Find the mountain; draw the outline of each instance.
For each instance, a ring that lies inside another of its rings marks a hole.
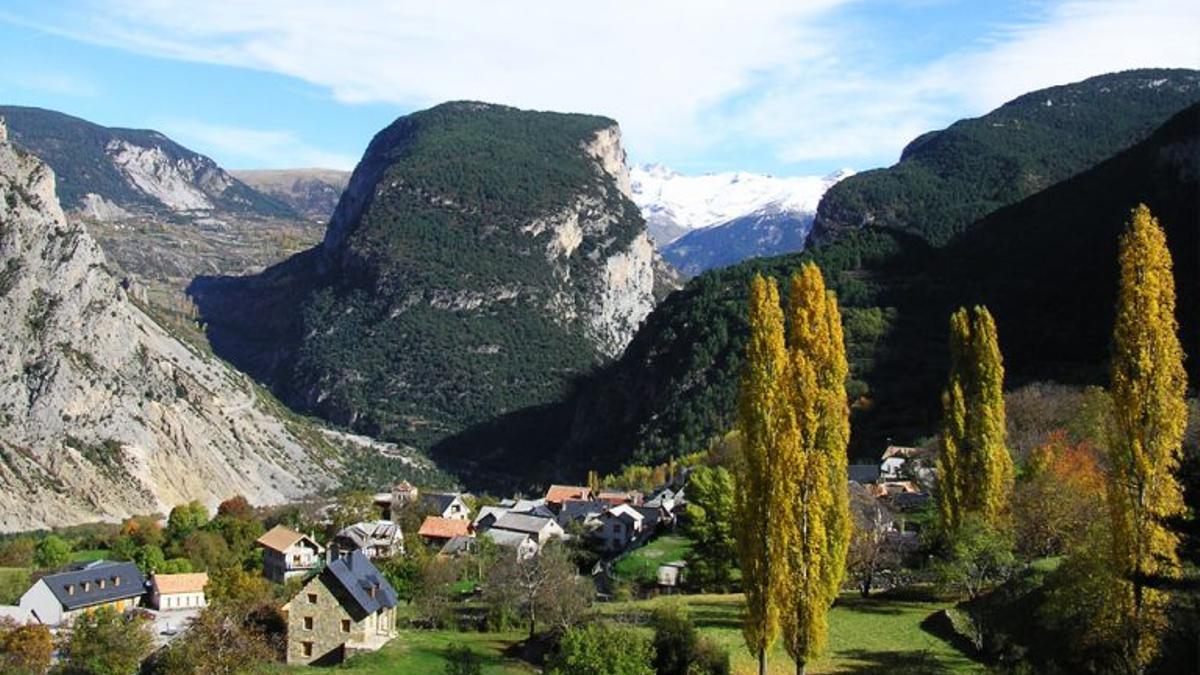
[[[661,165],[641,165],[630,171],[633,196],[648,224],[651,236],[667,261],[689,276],[710,269],[735,263],[750,257],[794,252],[802,249],[820,198],[831,186],[853,173],[846,169],[825,177],[778,177],[741,172],[734,172],[688,176],[679,174]]]
[[[350,172],[328,169],[286,169],[282,170],[239,170],[229,172],[237,179],[260,192],[271,196],[287,205],[295,212],[305,217],[322,223],[327,222],[350,178]]]
[[[525,111],[484,103],[452,102],[400,118],[375,136],[341,198],[321,244],[253,277],[200,278],[190,287],[218,353],[264,380],[290,405],[367,433],[423,447],[463,427],[511,410],[558,398],[570,379],[619,355],[652,307],[664,280],[637,207],[629,198],[629,183],[617,123],[601,117]]]
[[[1196,315],[1200,262],[1200,105],[1193,105],[1166,119],[1135,145],[1063,181],[972,223],[942,248],[917,233],[875,223],[847,229],[799,254],[750,260],[698,276],[655,308],[620,359],[576,382],[572,392],[558,403],[518,411],[450,438],[437,446],[435,455],[466,467],[473,482],[514,484],[577,477],[589,469],[607,470],[628,461],[654,462],[702,448],[732,425],[736,384],[746,337],[746,295],[750,280],[757,272],[785,279],[805,260],[818,261],[842,306],[851,377],[847,387],[852,400],[852,455],[873,458],[885,442],[913,442],[937,428],[939,394],[945,379],[947,318],[954,307],[983,302],[995,313],[1010,386],[1037,379],[1103,384],[1115,296],[1116,242],[1131,208],[1144,201],[1163,222],[1175,261],[1180,325],[1190,378],[1200,377],[1200,316]],[[461,461],[462,457],[485,457],[488,461]],[[1112,102],[1117,115],[1128,107]]]
[[[939,246],[976,220],[1005,205],[1012,204],[1096,164],[1145,137],[1171,115],[1200,98],[1200,71],[1179,69],[1143,69],[1110,74],[1026,94],[981,117],[959,121],[944,130],[928,132],[909,143],[896,166],[860,173],[830,189],[819,205],[811,237],[819,241],[828,240],[840,232],[869,224],[913,233]]]
[[[288,501],[335,485],[341,475],[341,461],[333,445],[311,426],[288,413],[244,376],[198,346],[178,340],[144,310],[112,273],[102,251],[82,224],[67,219],[56,197],[55,173],[46,164],[7,141],[4,124],[0,121],[0,362],[6,375],[0,384],[0,531],[22,530],[160,512],[186,500],[201,499],[210,505],[239,492],[258,504]]]
[[[13,143],[45,161],[58,174],[57,194],[71,222],[84,224],[121,275],[147,290],[146,297],[157,305],[185,314],[191,312],[183,292],[190,280],[201,274],[244,274],[256,272],[320,241],[323,228],[308,217],[299,215],[284,199],[251,188],[205,156],[188,149],[156,131],[104,127],[70,115],[37,108],[0,106],[0,117],[6,118]]]

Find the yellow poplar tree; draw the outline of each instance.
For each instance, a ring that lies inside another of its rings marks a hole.
[[[1114,435],[1109,450],[1110,477],[1107,491],[1112,529],[1113,567],[1117,574],[1116,591],[1128,627],[1124,652],[1131,671],[1140,672],[1155,654],[1164,618],[1165,593],[1145,586],[1147,577],[1172,577],[1178,574],[1177,536],[1163,524],[1165,519],[1183,512],[1182,488],[1172,475],[1178,465],[1187,415],[1185,399],[1186,381],[1182,349],[1178,339],[1172,261],[1162,229],[1144,204],[1133,209],[1129,225],[1120,242],[1119,261],[1120,273],[1113,342],[1111,381],[1114,410]]]
[[[809,659],[822,651],[827,635],[827,613],[837,596],[843,579],[850,535],[847,453],[850,431],[845,383],[848,373],[840,314],[834,293],[827,291],[819,267],[807,262],[791,280],[788,313],[792,387],[790,393],[798,427],[797,443],[787,449],[780,478],[789,508],[787,524],[794,530],[788,538],[785,604],[781,614],[785,647],[797,664],[797,673],[803,673]]]
[[[962,307],[950,317],[951,368],[947,388],[943,395],[943,428],[937,465],[939,482],[938,507],[943,526],[949,532],[957,531],[967,513],[976,513],[990,526],[1003,529],[1009,524],[1014,476],[1013,462],[1007,448],[1003,386],[1004,373],[995,322],[987,308],[977,306],[970,311]]]
[[[767,653],[779,634],[780,608],[782,604],[782,556],[789,542],[788,523],[778,515],[785,512],[779,478],[783,450],[795,445],[796,425],[791,405],[788,355],[785,343],[784,321],[776,283],[759,275],[751,282],[749,315],[750,331],[737,400],[737,428],[740,433],[741,443],[734,471],[737,487],[735,502],[735,533],[747,610],[742,634],[748,649],[759,658],[759,672],[765,674]]]

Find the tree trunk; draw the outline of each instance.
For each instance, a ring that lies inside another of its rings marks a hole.
[[[796,665],[796,675],[806,675],[806,662],[803,660],[797,660]]]
[[[767,675],[767,658],[765,649],[760,651],[758,655],[759,675]]]

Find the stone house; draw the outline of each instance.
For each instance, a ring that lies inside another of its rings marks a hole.
[[[263,560],[263,573],[264,577],[277,583],[283,583],[287,580],[305,575],[319,568],[323,561],[324,548],[313,538],[281,525],[277,525],[258,539],[255,543],[264,549]]]
[[[151,576],[149,603],[152,608],[164,611],[173,610],[202,608],[207,606],[205,588],[208,582],[208,574],[203,573],[155,574]]]
[[[332,560],[320,573],[309,580],[283,608],[287,623],[287,664],[327,665],[339,663],[356,651],[376,651],[396,635],[396,615],[397,596],[392,586],[362,552],[355,551]]]
[[[40,623],[55,626],[70,623],[77,615],[103,607],[109,607],[120,613],[138,606],[145,592],[145,579],[136,565],[130,562],[114,562],[102,560],[80,565],[69,571],[42,577],[23,594],[18,605],[33,615]]]
[[[497,546],[512,549],[518,560],[525,560],[538,554],[541,548],[537,541],[528,533],[493,528],[486,531],[482,536],[494,542]]]
[[[417,534],[425,543],[439,548],[443,546],[455,536],[471,536],[471,524],[465,520],[443,518],[436,516],[426,516]]]
[[[488,531],[501,530],[525,534],[531,537],[540,549],[552,538],[563,538],[565,531],[553,518],[544,518],[526,514],[506,513],[496,520]]]
[[[641,534],[644,516],[626,503],[613,507],[606,511],[599,517],[600,527],[594,531],[593,536],[599,540],[602,549],[606,551],[620,551],[626,548]]]

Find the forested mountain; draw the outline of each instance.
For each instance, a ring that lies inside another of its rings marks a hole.
[[[520,412],[450,439],[439,447],[440,456],[463,465],[476,479],[493,474],[520,483],[506,466],[539,467],[548,475],[611,467],[627,460],[652,461],[702,448],[732,423],[737,374],[744,348],[747,287],[754,273],[788,276],[806,259],[818,262],[841,300],[851,371],[854,433],[851,452],[872,457],[889,438],[907,443],[934,429],[946,366],[947,317],[954,307],[985,302],[996,315],[1011,383],[1048,378],[1080,382],[1102,382],[1115,298],[1116,240],[1132,206],[1146,202],[1164,224],[1175,259],[1184,346],[1189,354],[1199,353],[1197,317],[1197,259],[1200,255],[1200,106],[1193,105],[1177,114],[1145,140],[1069,180],[973,223],[942,249],[903,229],[873,225],[849,229],[803,254],[756,260],[698,276],[656,308],[620,360],[578,383],[572,396],[559,405]],[[1194,379],[1200,365],[1194,357],[1187,362]]]
[[[266,381],[291,405],[369,433],[422,447],[463,427],[514,409],[559,398],[568,379],[619,354],[654,304],[656,285],[664,281],[638,209],[631,200],[617,123],[601,117],[533,112],[480,103],[458,101],[400,118],[376,136],[350,179],[321,245],[251,278],[201,278],[191,285],[217,352]]]
[[[896,166],[860,173],[835,185],[820,202],[811,237],[817,241],[828,240],[841,231],[869,224],[913,233],[939,246],[976,220],[1001,207],[1020,200],[1088,168],[1140,140],[1177,111],[1200,99],[1200,71],[1173,69],[1143,69],[1103,75],[1079,82],[1028,93],[981,117],[959,121],[944,130],[927,132],[909,143]]]

